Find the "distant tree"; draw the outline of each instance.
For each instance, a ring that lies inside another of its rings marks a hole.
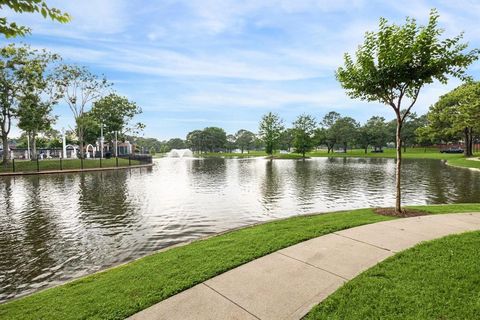
[[[246,149],[248,153],[249,152],[253,146],[255,141],[255,134],[247,130],[243,129],[240,130],[236,132],[235,136],[237,145],[240,149],[243,154]]]
[[[290,151],[294,144],[294,129],[292,128],[286,128],[281,134],[281,136],[279,141],[279,145],[280,149]]]
[[[355,140],[359,124],[352,118],[350,117],[339,117],[329,130],[332,138],[343,148],[344,152],[347,152],[347,148],[349,144],[353,144]]]
[[[91,111],[83,112],[82,116],[77,119],[77,125],[81,125],[84,129],[83,130],[83,140],[86,145],[91,144],[95,144],[101,133],[100,123],[97,119],[92,113]]]
[[[417,26],[416,20],[408,18],[404,26],[389,25],[386,19],[381,18],[378,32],[366,32],[364,44],[359,47],[356,53],[356,61],[347,53],[344,58],[344,66],[339,68],[336,73],[337,78],[350,97],[370,101],[377,101],[385,104],[393,109],[396,115],[397,124],[396,137],[397,162],[396,173],[396,200],[395,209],[396,213],[402,213],[401,202],[401,136],[404,120],[409,114],[417,99],[422,87],[437,80],[445,84],[450,76],[466,79],[465,70],[472,62],[478,59],[479,50],[475,50],[465,53],[468,44],[461,43],[462,35],[452,38],[440,40],[442,30],[438,28],[438,20],[439,16],[436,10],[431,10],[428,26]],[[401,113],[401,109],[405,109],[405,114]]]
[[[427,122],[426,115],[418,116],[415,112],[411,112],[409,116],[405,118],[404,124],[402,130],[402,134],[403,152],[407,152],[407,147],[413,147],[417,142],[417,135],[416,133],[418,128],[425,126]]]
[[[387,123],[383,117],[373,116],[361,127],[359,128],[356,140],[365,151],[367,154],[368,147],[371,146],[377,149],[381,150],[383,146],[387,145],[389,135]]]
[[[168,140],[166,144],[167,144],[167,152],[173,149],[184,149],[186,148],[186,144],[185,141],[179,138],[173,138],[169,140]]]
[[[204,132],[201,130],[195,130],[193,131],[188,133],[186,139],[187,146],[194,152],[204,152],[205,150],[204,144],[205,138]]]
[[[0,0],[0,9],[7,7],[18,13],[40,13],[45,18],[49,17],[53,20],[64,23],[70,22],[71,18],[67,13],[63,13],[58,9],[49,7],[45,1],[39,0]],[[31,32],[31,29],[25,26],[21,26],[14,22],[8,22],[7,17],[0,17],[0,33],[7,37],[23,36]]]
[[[332,129],[333,125],[337,122],[337,120],[341,118],[340,114],[334,111],[331,111],[325,115],[321,123],[323,129],[324,129],[322,133],[323,142],[326,144],[327,148],[327,153],[333,152],[334,147],[337,142],[336,137],[337,139],[337,136]]]
[[[293,123],[293,129],[294,143],[295,151],[302,154],[304,159],[306,152],[310,151],[314,146],[314,137],[315,131],[317,124],[315,118],[309,115],[301,114]]]
[[[237,144],[235,135],[231,134],[228,134],[226,138],[226,142],[225,147],[228,152],[232,152],[237,148]]]
[[[110,93],[109,95],[105,96],[94,102],[91,111],[89,112],[93,120],[97,122],[99,128],[103,126],[104,135],[108,140],[113,141],[114,139],[123,138],[127,134],[138,134],[145,126],[141,123],[131,123],[135,116],[141,114],[142,110],[135,102],[131,101],[126,98],[115,93]],[[88,127],[84,124],[83,126],[84,130],[88,130]],[[100,133],[97,130],[97,139]]]
[[[327,144],[326,139],[326,129],[321,127],[320,128],[316,128],[314,134],[314,143],[315,147],[316,147]]]
[[[227,141],[227,136],[225,132],[222,128],[216,127],[208,127],[203,130],[204,142],[204,144],[205,148],[209,150],[211,152],[219,151],[225,148]]]
[[[263,141],[265,145],[265,150],[268,155],[273,155],[278,146],[281,135],[284,129],[283,122],[278,115],[270,112],[263,116],[259,128],[259,135]]]
[[[85,67],[80,67],[72,65],[64,65],[57,66],[55,74],[55,81],[57,89],[62,95],[73,114],[76,124],[76,133],[80,147],[80,156],[83,157],[84,145],[84,140],[85,122],[83,116],[84,112],[88,112],[87,108],[95,101],[99,99],[103,96],[104,92],[110,85],[104,77],[100,78],[92,73]]]
[[[112,136],[114,132],[119,132],[123,134],[137,134],[144,126],[140,123],[131,123],[134,117],[142,113],[141,109],[135,102],[131,101],[126,98],[115,93],[110,93],[110,94],[94,102],[91,111],[92,117],[104,127],[104,134],[106,135],[110,133]]]
[[[437,136],[440,135],[444,137],[456,137],[463,136],[464,144],[464,154],[468,157],[473,156],[473,142],[476,134],[480,133],[480,82],[470,82],[462,85],[441,97],[430,109],[427,117],[429,125],[431,131],[437,132]]]

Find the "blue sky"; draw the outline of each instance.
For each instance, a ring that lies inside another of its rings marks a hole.
[[[477,25],[480,15],[480,2],[463,0],[451,1],[380,1],[274,0],[270,1],[252,0],[220,0],[150,1],[104,0],[60,1],[47,1],[50,5],[68,12],[74,17],[71,23],[63,25],[26,14],[19,16],[7,12],[8,17],[32,27],[33,34],[22,39],[6,40],[2,42],[23,42],[61,54],[66,62],[88,66],[93,72],[106,75],[118,92],[137,102],[145,112],[138,119],[147,125],[144,136],[160,138],[184,137],[188,131],[209,126],[221,126],[230,134],[242,128],[256,131],[260,117],[269,110],[279,113],[288,126],[300,113],[310,113],[319,119],[329,111],[334,110],[363,122],[373,115],[381,115],[389,119],[393,117],[392,111],[386,106],[349,99],[334,78],[334,72],[342,63],[343,52],[353,52],[362,41],[365,31],[376,30],[380,16],[401,24],[408,15],[425,24],[431,8],[436,7],[441,14],[440,24],[446,31],[445,35],[452,36],[464,31],[471,48],[480,46],[480,30]],[[432,84],[423,91],[414,110],[423,114],[437,98],[460,84],[453,79],[448,85]],[[73,119],[66,105],[61,104],[54,110],[59,117],[56,128],[73,126]],[[477,79],[480,74],[480,63],[474,63],[469,72]]]

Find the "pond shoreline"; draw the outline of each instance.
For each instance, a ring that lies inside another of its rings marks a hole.
[[[4,172],[0,173],[0,177],[6,176],[7,177],[16,176],[39,175],[55,174],[68,173],[78,173],[89,172],[106,171],[119,170],[128,169],[141,168],[150,167],[154,166],[154,162],[150,164],[134,165],[129,166],[109,167],[99,168],[101,167],[95,168],[74,169],[56,170],[33,171],[13,172]]]

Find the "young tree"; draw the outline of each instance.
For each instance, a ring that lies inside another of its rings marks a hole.
[[[312,149],[314,145],[314,136],[317,123],[313,117],[309,115],[302,114],[293,122],[293,126],[294,146],[297,153],[301,153],[304,159],[306,153]]]
[[[349,54],[345,54],[344,65],[337,70],[336,77],[351,98],[358,98],[364,100],[381,102],[392,108],[395,113],[397,122],[396,139],[397,162],[396,167],[396,198],[395,209],[396,213],[402,213],[401,202],[401,148],[402,144],[401,137],[403,123],[414,105],[423,86],[437,80],[442,83],[446,83],[449,76],[466,79],[465,70],[470,64],[478,58],[478,49],[466,53],[467,44],[461,43],[462,35],[452,38],[441,40],[442,30],[438,28],[438,20],[439,16],[436,10],[431,10],[429,23],[425,26],[418,26],[414,19],[407,18],[406,22],[403,26],[389,25],[386,19],[381,18],[378,32],[366,32],[364,44],[357,49],[355,62]],[[405,114],[401,113],[402,108],[406,109]]]
[[[88,111],[87,107],[95,101],[101,98],[105,90],[110,86],[105,77],[101,78],[93,74],[85,67],[80,67],[72,65],[61,65],[56,68],[55,77],[55,81],[57,89],[61,94],[72,112],[76,122],[76,133],[80,147],[80,156],[83,157],[84,151],[84,133],[85,129],[83,121],[82,122],[84,112]]]
[[[236,142],[242,153],[244,153],[244,150],[248,150],[246,151],[249,152],[253,145],[255,141],[255,134],[247,130],[243,129],[241,129],[235,134],[236,140]]]
[[[259,128],[259,135],[263,141],[265,145],[265,150],[268,155],[272,156],[278,146],[279,141],[281,134],[284,129],[283,122],[278,115],[271,112],[263,116]]]
[[[58,9],[49,7],[45,1],[39,0],[2,0],[0,3],[0,9],[7,7],[18,13],[40,13],[44,18],[48,17],[55,21],[62,23],[70,22],[71,18],[67,13],[63,13]],[[7,37],[23,36],[30,33],[30,28],[24,26],[18,25],[14,22],[8,22],[6,17],[0,17],[0,32]]]

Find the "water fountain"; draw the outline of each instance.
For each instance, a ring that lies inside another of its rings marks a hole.
[[[193,152],[189,149],[172,149],[171,151],[167,153],[168,158],[169,157],[180,158],[187,157],[191,157],[193,156]]]

